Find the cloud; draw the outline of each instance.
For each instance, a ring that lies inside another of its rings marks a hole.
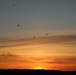
[[[76,45],[76,35],[71,35],[73,36],[54,36],[42,37],[38,37],[34,39],[35,38],[22,38],[18,39],[12,38],[0,38],[0,49],[2,48],[13,47],[26,45],[24,46],[31,46],[36,45],[47,44],[51,43],[60,44],[72,45]]]
[[[27,67],[31,68],[33,68],[29,66],[33,66],[39,64],[39,63],[45,65],[45,66],[48,65],[49,67],[52,66],[56,67],[57,66],[61,68],[60,66],[62,66],[63,69],[63,67],[67,68],[69,68],[65,66],[68,66],[74,68],[76,67],[76,56],[72,56],[64,57],[66,58],[59,56],[61,57],[50,58],[52,57],[30,57],[26,56],[16,55],[10,53],[9,55],[8,53],[6,54],[0,55],[0,68],[29,68]],[[55,67],[55,69],[56,69],[56,68]]]
[[[47,64],[51,65],[52,64],[65,64],[63,65],[68,64],[66,65],[71,64],[76,64],[76,56],[59,56],[57,57],[51,57],[53,58],[49,57],[33,57],[29,58],[33,61],[31,62],[38,62]]]
[[[13,53],[6,52],[8,53],[0,53],[0,62],[6,61],[10,61],[15,59],[16,57],[17,59],[17,55],[11,54]]]
[[[29,66],[31,62],[32,65],[33,62],[29,59],[26,57],[24,57],[20,55],[16,55],[9,53],[11,54],[7,53],[5,54],[0,54],[0,69],[9,69],[7,68],[11,69],[14,68],[14,69],[18,68],[17,69],[21,68],[19,69],[24,68],[28,68],[28,64]]]
[[[22,62],[27,63],[32,63],[32,60],[25,56],[21,55],[16,55],[8,52],[6,53],[1,53],[0,56],[0,64],[1,62],[4,63],[8,62],[9,64],[9,62],[11,63],[15,62],[13,63],[24,63]]]
[[[68,64],[66,65],[71,64],[69,65],[73,64],[76,65],[76,56],[71,56],[73,57],[70,57],[66,58],[68,57],[64,58],[56,58],[51,61],[50,60],[50,59],[44,63],[51,64]]]

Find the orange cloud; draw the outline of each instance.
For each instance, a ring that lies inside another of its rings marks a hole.
[[[0,38],[0,49],[3,48],[10,47],[21,46],[26,45],[24,46],[37,45],[51,43],[56,43],[65,44],[72,45],[76,45],[76,36],[75,35],[73,36],[56,36],[42,37],[38,37],[34,39],[35,38],[23,38],[19,39],[7,38],[2,38],[4,39]]]

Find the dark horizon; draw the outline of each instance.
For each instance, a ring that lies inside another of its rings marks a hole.
[[[13,71],[17,70],[30,71],[55,71],[68,72],[76,72],[76,70],[59,70],[49,69],[0,69],[0,71],[3,70],[3,71],[7,71],[8,70],[8,71],[15,70]]]

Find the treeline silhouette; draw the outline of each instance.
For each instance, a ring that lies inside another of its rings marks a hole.
[[[37,69],[38,70],[30,69],[0,69],[0,75],[55,75],[53,74],[58,75],[76,75],[76,71],[67,71],[53,70],[47,70],[41,69],[43,70]]]

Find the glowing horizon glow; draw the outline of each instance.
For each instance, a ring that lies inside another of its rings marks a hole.
[[[25,39],[14,39],[14,41],[6,39],[2,40],[4,41],[1,40],[0,45],[0,64],[3,64],[1,65],[0,65],[0,69],[4,69],[8,68],[11,69],[9,68],[16,69],[45,69],[43,70],[47,69],[62,70],[76,70],[76,43],[75,39],[76,41],[76,36],[68,36],[70,37],[65,36],[59,37],[61,36],[56,37],[56,36],[52,38],[51,36],[49,37],[44,37],[32,39],[31,38],[27,40]]]
[[[42,67],[36,67],[33,69],[37,70],[37,69],[41,70],[45,68]]]

